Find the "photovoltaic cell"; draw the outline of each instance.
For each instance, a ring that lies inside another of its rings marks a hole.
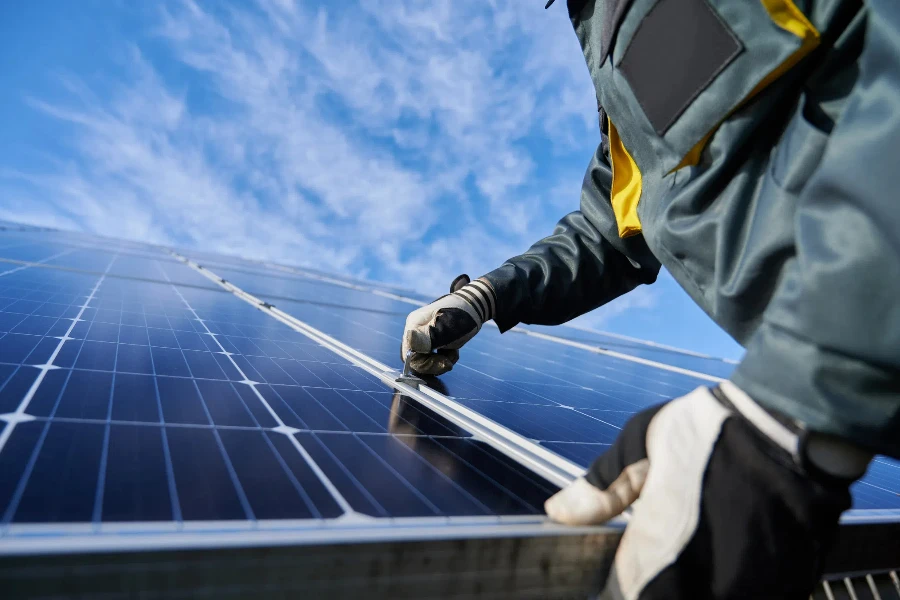
[[[124,521],[169,521],[174,519],[173,500],[168,483],[169,473],[165,450],[168,441],[163,439],[163,428],[116,424],[109,427],[107,460],[102,502],[99,506],[102,520],[111,522]]]

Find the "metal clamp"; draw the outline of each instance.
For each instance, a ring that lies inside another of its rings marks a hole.
[[[401,376],[396,379],[397,382],[405,384],[418,389],[420,385],[424,383],[422,379],[413,374],[410,367],[410,359],[414,353],[412,350],[408,350],[404,360],[404,364]]]

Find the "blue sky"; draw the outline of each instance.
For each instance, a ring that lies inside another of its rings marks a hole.
[[[459,271],[479,276],[550,232],[558,218],[577,208],[583,171],[599,139],[594,93],[562,2],[545,11],[540,0],[366,0],[339,2],[260,0],[256,2],[86,2],[0,2],[0,218],[152,242],[292,263],[399,284],[426,293],[440,293]],[[665,273],[660,280],[580,319],[582,324],[732,358],[741,350],[697,308]]]

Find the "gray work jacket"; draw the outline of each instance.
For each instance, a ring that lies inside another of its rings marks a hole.
[[[498,294],[497,324],[505,331],[518,323],[555,324],[567,321],[655,279],[662,263],[707,313],[747,350],[732,380],[761,404],[805,423],[810,429],[844,436],[878,453],[900,457],[900,0],[872,0],[865,4],[842,0],[568,0],[568,9],[596,89],[604,137],[586,172],[579,210],[563,217],[552,234],[486,276]]]

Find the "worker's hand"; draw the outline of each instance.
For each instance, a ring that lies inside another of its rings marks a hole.
[[[430,304],[414,311],[407,316],[401,347],[401,359],[405,359],[410,349],[414,354],[410,360],[411,370],[422,375],[440,375],[452,369],[459,357],[458,350],[479,331],[484,322],[491,319],[495,313],[496,297],[491,285],[483,278],[470,283],[469,276],[461,275],[451,285],[451,293],[442,297]]]
[[[591,466],[589,473],[549,499],[544,506],[552,520],[575,525],[602,523],[632,507],[602,598],[650,599],[713,598],[808,598],[819,577],[823,555],[835,535],[840,514],[850,506],[849,485],[864,473],[872,455],[830,436],[808,433],[784,419],[777,419],[728,381],[712,391],[702,387],[683,397],[635,415],[623,429],[616,443]]]

